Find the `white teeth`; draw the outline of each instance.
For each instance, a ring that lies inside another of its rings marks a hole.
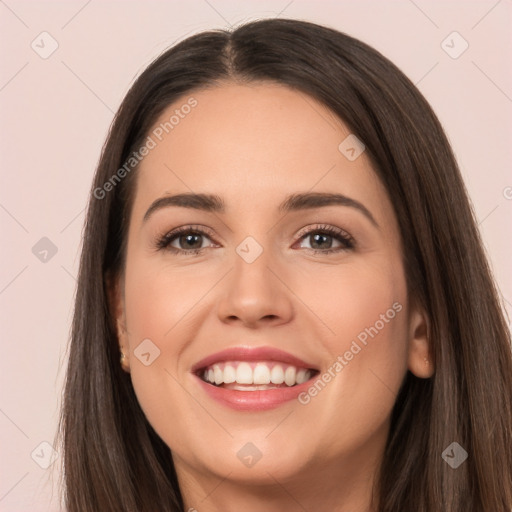
[[[214,372],[214,376],[215,384],[219,385],[220,384],[223,382],[223,372],[219,366],[218,365],[214,365],[213,368]]]
[[[234,383],[236,380],[236,371],[234,367],[230,365],[226,365],[224,368],[224,373],[223,380],[225,384]]]
[[[281,365],[275,365],[272,369],[270,377],[272,383],[277,384],[282,384],[284,381],[284,371]]]
[[[231,364],[225,363],[215,364],[204,371],[202,376],[204,380],[218,386],[222,384],[231,384],[252,385],[254,389],[268,389],[267,385],[280,385],[284,383],[290,387],[295,385],[304,383],[311,378],[312,371],[304,368],[297,369],[295,366],[285,366],[278,364],[268,364],[264,362],[252,363],[252,365],[247,362],[232,362]]]
[[[254,369],[253,374],[253,384],[270,384],[270,371],[267,365],[258,363]]]
[[[307,381],[310,377],[310,373],[308,370],[304,369],[299,369],[296,375],[296,380],[297,384],[302,384],[302,383]]]
[[[288,367],[285,372],[285,383],[289,386],[293,386],[296,382],[295,377],[296,379],[296,371],[295,367]]]
[[[236,372],[236,382],[240,384],[253,384],[253,372],[251,366],[247,363],[243,362],[238,365]]]

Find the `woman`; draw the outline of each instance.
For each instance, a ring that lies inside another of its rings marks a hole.
[[[135,82],[116,115],[94,178],[85,229],[62,418],[66,503],[69,511],[231,511],[323,510],[338,511],[511,511],[512,505],[512,363],[510,338],[460,173],[440,123],[421,94],[393,64],[365,44],[329,28],[294,20],[265,20],[247,24],[231,32],[213,31],[190,37],[156,59]]]

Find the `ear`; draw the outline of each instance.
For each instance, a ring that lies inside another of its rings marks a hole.
[[[416,376],[420,378],[429,378],[433,375],[435,367],[432,355],[433,351],[431,345],[431,341],[429,338],[430,327],[428,317],[424,309],[418,306],[413,306],[410,312],[409,319],[408,369]]]
[[[114,322],[119,345],[120,355],[120,362],[122,367],[126,372],[130,373],[130,359],[128,337],[126,325],[123,277],[122,275],[116,276],[109,275],[106,279],[110,314]]]

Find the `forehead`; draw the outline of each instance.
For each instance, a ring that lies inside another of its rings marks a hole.
[[[352,161],[340,151],[339,146],[350,134],[349,129],[331,111],[308,95],[281,85],[264,83],[244,85],[227,84],[185,95],[167,108],[155,123],[149,134],[155,145],[140,163],[135,208],[142,208],[163,194],[195,192],[215,194],[225,198],[228,212],[233,200],[252,208],[268,208],[269,202],[279,204],[284,196],[294,192],[319,191],[340,192],[361,200],[372,201],[374,208],[386,209],[386,195],[365,154]]]

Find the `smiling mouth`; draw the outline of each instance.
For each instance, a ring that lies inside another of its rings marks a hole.
[[[290,388],[305,383],[320,373],[316,369],[298,367],[290,364],[273,361],[227,361],[217,363],[200,369],[195,373],[201,380],[215,387],[239,391],[258,391],[283,388]]]

